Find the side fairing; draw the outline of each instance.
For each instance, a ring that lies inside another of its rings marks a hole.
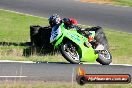
[[[65,29],[63,22],[61,25],[55,28],[55,27],[53,28],[51,33],[50,42],[53,43],[55,48],[59,48],[59,45],[62,45],[60,44],[64,41],[62,40],[68,39],[68,41],[70,41],[74,42],[77,46],[78,47],[77,50],[79,53],[81,61],[85,61],[94,62],[98,57],[98,55],[94,53],[94,49],[92,47],[88,47],[84,46],[84,42],[88,42],[88,39],[87,38],[83,36],[78,33],[76,33],[78,32],[74,29],[69,30]]]

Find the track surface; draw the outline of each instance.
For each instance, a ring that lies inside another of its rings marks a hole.
[[[128,32],[132,32],[132,8],[130,7],[110,6],[112,5],[102,5],[86,3],[82,3],[76,0],[0,0],[0,8],[12,10],[25,13],[31,14],[39,16],[47,17],[54,13],[58,13],[59,14],[63,17],[71,17],[76,18],[79,22],[79,23],[83,24],[98,25],[104,27],[113,28],[116,30],[118,30]]]
[[[95,73],[102,74],[130,74],[132,77],[132,65],[131,67],[127,66],[115,65],[104,66],[100,65],[82,65],[63,63],[5,63],[1,62],[0,65],[0,80],[30,80],[51,81],[72,82],[72,77],[75,82],[76,74],[77,70],[79,66],[83,67],[89,75],[90,74],[97,74]],[[21,78],[19,77],[20,75],[21,77]]]

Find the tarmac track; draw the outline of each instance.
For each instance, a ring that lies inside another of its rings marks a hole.
[[[78,64],[60,63],[59,62],[55,63],[56,62],[52,63],[51,62],[49,63],[44,62],[42,63],[28,63],[10,62],[0,62],[0,80],[18,80],[35,81],[52,81],[67,82],[71,82],[76,80],[76,75],[79,67],[83,68],[86,72],[88,74],[130,74],[132,77],[132,66],[113,65],[103,66],[99,64]]]

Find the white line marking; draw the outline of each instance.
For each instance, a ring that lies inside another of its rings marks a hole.
[[[74,78],[75,74],[74,71],[75,73],[75,68],[73,66],[72,77],[72,88],[73,88],[73,84],[74,80],[75,76]]]
[[[0,63],[8,62],[13,63],[35,63],[37,62],[29,61],[17,61],[5,60],[0,60]]]
[[[28,76],[0,76],[0,78],[26,78]]]
[[[119,65],[124,66],[128,66],[132,67],[132,65],[128,64],[109,64],[112,65]]]
[[[23,13],[15,11],[8,10],[2,9],[0,9],[1,10],[10,12],[20,14],[24,15],[29,16],[40,18],[47,19],[47,18],[39,16],[31,15],[32,14]]]
[[[130,64],[115,64],[111,63],[110,65],[114,65],[112,66],[117,65],[126,66],[130,66],[131,68],[132,65]],[[82,64],[86,64],[89,65],[87,64],[98,65],[102,65],[98,63],[80,63]]]

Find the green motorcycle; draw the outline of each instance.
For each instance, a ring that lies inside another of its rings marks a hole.
[[[62,55],[65,59],[71,63],[76,64],[80,63],[81,62],[94,62],[96,61],[103,65],[108,65],[112,62],[112,58],[110,53],[107,48],[106,50],[105,48],[102,44],[98,44],[95,49],[94,47],[93,49],[93,46],[88,41],[87,37],[84,36],[76,31],[76,29],[67,30],[65,27],[64,23],[60,23],[62,24],[56,25],[52,28],[50,40],[50,44],[51,42],[55,48],[59,49]],[[96,35],[94,31],[91,31],[91,33],[94,37]]]

